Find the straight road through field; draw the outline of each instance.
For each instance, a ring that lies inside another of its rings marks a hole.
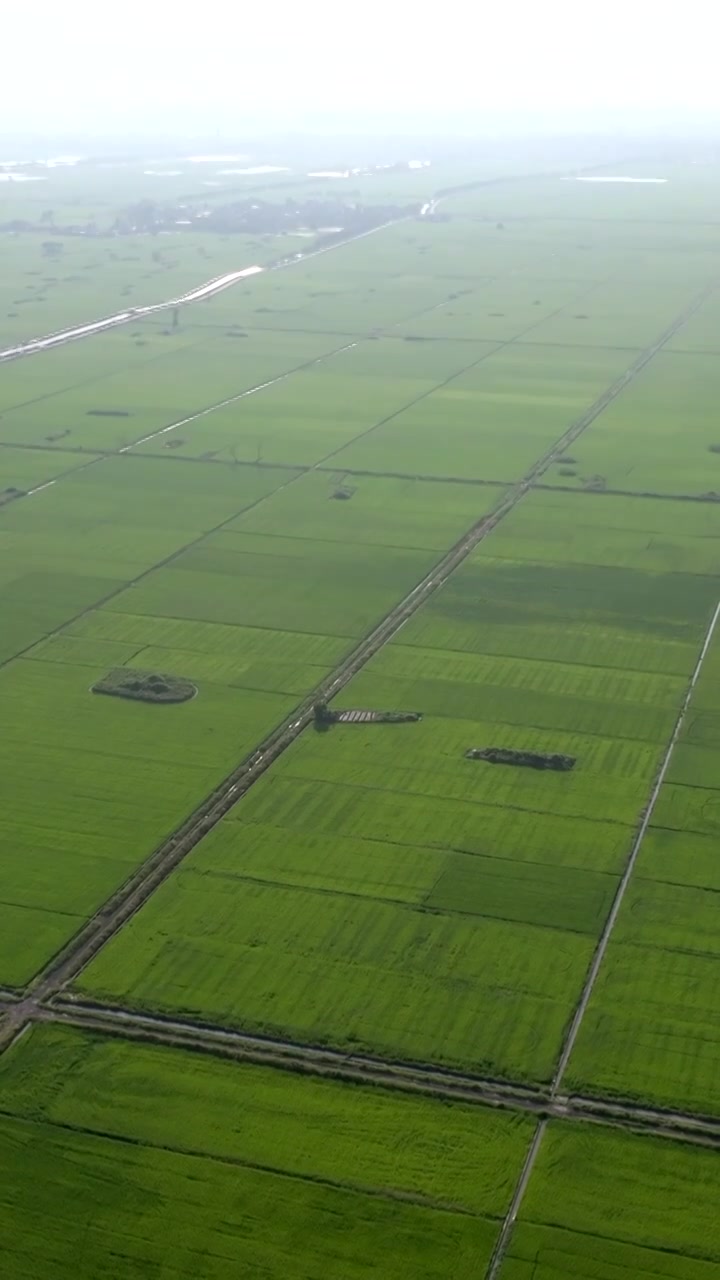
[[[65,329],[0,351],[0,363],[52,349],[164,311],[208,299],[236,284],[263,272],[281,270],[374,234],[398,222],[406,221],[410,215],[403,215],[328,246],[273,263],[266,267],[254,265],[216,277],[176,298],[154,304],[128,309],[86,324]]]

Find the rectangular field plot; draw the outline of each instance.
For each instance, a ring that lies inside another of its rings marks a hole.
[[[603,413],[586,434],[571,446],[570,457],[551,466],[542,480],[570,488],[616,489],[631,492],[707,496],[720,492],[720,439],[715,412],[720,386],[720,375],[716,362],[707,356],[668,351],[660,353]]]
[[[89,612],[57,634],[31,648],[26,658],[40,662],[92,666],[133,665],[141,669],[177,672],[194,680],[240,688],[302,694],[321,681],[343,656],[348,646],[347,638],[233,625],[129,614],[108,609]]]
[[[56,394],[82,387],[89,389],[107,377],[124,372],[129,378],[145,364],[162,361],[182,347],[198,341],[198,336],[178,330],[171,340],[145,322],[138,322],[137,328],[123,327],[43,352],[41,358],[18,359],[3,363],[3,376],[0,382],[0,412],[5,413],[15,408],[43,403]]]
[[[156,234],[135,232],[129,242],[106,237],[67,236],[62,238],[60,259],[53,263],[43,250],[40,238],[33,233],[8,236],[0,247],[2,262],[0,297],[0,348],[123,311],[127,307],[166,301],[244,263],[248,265],[270,259],[283,252],[283,239],[270,237],[264,242],[236,234],[229,238],[199,234],[173,237],[171,249],[159,248]],[[73,220],[78,214],[77,197],[71,197],[60,214],[60,221]],[[106,203],[99,216],[104,223],[113,205]],[[167,178],[160,181],[163,196],[170,195]],[[115,189],[108,200],[123,200],[125,194]],[[145,175],[145,191],[153,187],[153,176]],[[97,183],[100,173],[95,169],[90,182]],[[166,325],[171,315],[169,311],[160,316]]]
[[[13,491],[24,493],[94,459],[93,455],[87,456],[63,455],[51,450],[14,448],[10,446],[0,447],[0,508]]]
[[[10,503],[0,509],[0,545],[3,557],[0,572],[0,660],[7,659],[103,599],[109,597],[150,568],[292,478],[295,473],[272,469],[180,466],[149,459],[123,458],[108,459],[66,476],[42,492]]]
[[[666,280],[656,283],[634,281],[631,288],[623,279],[616,279],[591,289],[578,301],[533,330],[532,340],[547,344],[631,348],[642,349],[655,342],[692,300],[694,288],[684,283],[672,284]]]
[[[532,1132],[529,1120],[474,1107],[445,1105],[440,1102],[215,1060],[202,1055],[125,1043],[60,1028],[37,1027],[5,1056],[0,1067],[4,1113],[0,1121],[1,1206],[15,1228],[5,1245],[6,1265],[18,1279],[50,1269],[57,1280],[171,1271],[176,1276],[226,1277],[229,1272],[307,1280],[319,1274],[361,1280],[371,1268],[391,1280],[445,1280],[473,1280],[487,1264]]]
[[[3,671],[8,710],[2,747],[5,775],[14,782],[0,820],[12,856],[0,877],[3,918],[0,981],[16,985],[24,981],[170,831],[333,668],[349,647],[423,577],[445,548],[482,515],[497,490],[365,477],[348,487],[344,500],[331,498],[343,476],[313,474],[291,484],[298,474],[280,469],[181,464],[124,455],[89,468],[32,499],[19,500],[3,512],[6,544],[15,554],[15,567],[5,589],[11,621],[4,639],[26,656]],[[191,703],[161,707],[91,695],[91,686],[116,666],[169,674],[197,683],[199,694]],[[274,488],[284,488],[277,507],[264,520],[260,500]],[[232,515],[257,502],[255,525],[235,525]],[[41,789],[42,812],[29,822],[30,796]],[[96,564],[117,575],[107,580],[90,576]],[[204,530],[223,523],[228,532],[202,536]],[[171,564],[153,571],[152,561],[170,556]],[[46,574],[32,574],[36,556]],[[50,563],[61,571],[50,578]]]
[[[273,1034],[289,1034],[312,1043],[335,1043],[351,1049],[368,1048],[394,1057],[469,1066],[492,1072],[548,1075],[576,986],[575,971],[583,971],[592,955],[592,939],[555,930],[410,910],[404,907],[335,894],[246,882],[211,873],[196,858],[160,890],[143,912],[82,976],[80,990],[136,1005],[178,1009]],[[249,837],[238,829],[236,851]]]
[[[304,331],[312,333],[364,335],[370,333],[380,333],[389,326],[410,320],[447,299],[458,287],[426,270],[420,243],[415,248],[415,262],[386,269],[386,262],[377,259],[373,236],[296,266],[292,270],[255,277],[250,287],[220,296],[203,305],[202,323],[212,322],[216,316],[246,327],[279,331]],[[379,252],[386,256],[387,244]],[[390,237],[399,231],[389,228]]]
[[[720,548],[720,513],[715,508],[660,501],[534,492],[480,546],[430,603],[402,631],[401,644],[456,652],[529,657],[582,666],[690,676],[717,598],[716,573]]]
[[[346,688],[333,705],[423,712],[420,724],[342,726],[304,734],[81,977],[81,989],[117,1001],[174,1010],[316,1042],[335,1042],[413,1059],[433,1059],[513,1078],[549,1079],[571,1013],[700,646],[715,584],[698,575],[695,590],[672,594],[668,577],[686,586],[687,577],[603,566],[577,572],[570,547],[569,563],[553,564],[552,591],[546,591],[541,565],[527,561],[512,590],[507,576],[515,564],[477,554]],[[438,639],[449,612],[444,598],[465,583],[464,624],[481,635],[487,601],[497,590],[498,576],[508,604],[539,614],[549,646],[571,645],[574,628],[609,615],[618,634],[641,630],[655,652],[646,672],[603,663],[608,637],[594,658],[564,665],[556,655],[538,659],[534,634],[518,629],[518,653],[505,657],[452,649]],[[566,754],[578,761],[570,773],[499,767],[464,758],[468,748],[487,745]],[[547,503],[546,530],[558,558],[564,515]],[[437,639],[428,642],[425,619],[435,617]],[[640,602],[628,621],[622,607],[628,597]],[[530,569],[540,576],[533,595],[526,590]],[[522,526],[521,508],[506,523]]]
[[[202,545],[178,557],[168,569],[159,569],[152,577],[113,600],[112,611],[246,626],[357,637],[372,626],[427,573],[438,556],[435,552],[379,547],[372,558],[365,546],[236,533],[217,534],[205,539]]]
[[[568,1123],[551,1123],[544,1137],[500,1274],[501,1280],[643,1280],[714,1280],[720,1266],[720,1234],[717,1211],[717,1153],[675,1141]]]
[[[96,377],[58,393],[29,399],[28,403],[4,411],[0,423],[0,440],[17,444],[116,451],[233,396],[304,365],[335,349],[340,343],[322,335],[281,335],[270,343],[265,335],[215,336],[208,340],[169,330],[153,342],[166,344],[163,357],[131,364],[101,378]],[[177,437],[180,428],[167,439]]]
[[[537,490],[531,493],[481,547],[477,556],[500,560],[533,559],[538,565],[569,564],[590,570],[603,566],[658,575],[674,578],[679,582],[705,577],[708,588],[720,570],[720,507],[707,503],[679,503],[660,498],[636,499],[623,495],[572,494]]]
[[[627,352],[540,347],[516,343],[478,359],[476,364],[366,438],[348,446],[333,459],[337,466],[379,472],[511,481],[519,478],[628,366]]]
[[[234,520],[227,527],[228,545],[238,546],[242,543],[228,535],[235,533],[252,533],[311,542],[346,543],[352,546],[445,550],[501,501],[505,491],[502,486],[491,487],[475,484],[432,482],[415,479],[351,474],[327,468],[304,475],[298,482],[280,489],[273,498]]]
[[[717,353],[720,349],[720,298],[712,295],[670,340],[669,347],[672,351]]]
[[[117,660],[98,647],[95,665],[19,660],[0,670],[4,713],[1,752],[6,798],[0,818],[3,848],[7,850],[0,875],[3,926],[0,930],[0,980],[10,985],[20,985],[66,940],[129,873],[294,705],[294,695],[234,688],[220,683],[203,683],[199,697],[172,707],[93,695],[89,689]]]
[[[437,385],[459,373],[486,351],[493,351],[492,344],[442,344],[438,352],[426,356],[415,344],[380,339],[376,342],[360,342],[327,357],[242,399],[140,445],[139,452],[210,458],[226,461],[256,461],[312,465],[332,456],[350,442],[371,431],[415,401],[431,393]],[[275,336],[267,336],[268,351],[274,348]],[[289,341],[285,335],[279,335],[281,343]]]
[[[718,705],[720,646],[716,638],[702,671],[647,834],[568,1070],[574,1086],[585,1091],[621,1094],[678,1108],[718,1114],[720,1106],[717,1060],[720,1047],[720,951],[717,924],[717,901],[720,884],[717,850],[720,833],[720,716]]]
[[[485,281],[473,287],[461,288],[445,302],[398,326],[399,331],[426,339],[495,340],[506,342],[525,335],[538,327],[549,316],[574,300],[582,299],[591,286],[586,283],[567,281],[543,281],[541,286],[531,279],[508,275]]]

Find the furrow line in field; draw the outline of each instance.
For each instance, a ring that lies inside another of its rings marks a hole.
[[[314,702],[331,700],[400,629],[422,604],[439,589],[479,544],[522,500],[537,479],[562,451],[586,429],[699,307],[711,291],[709,287],[690,304],[674,322],[592,406],[554,443],[489,515],[481,517],[439,560],[427,575],[357,644],[329,677],[322,681],[249,757],[245,758],[124,883],[67,944],[33,979],[25,992],[35,1002],[44,1001],[70,984],[103,946],[132,917],[210,829],[212,829],[312,721]]]

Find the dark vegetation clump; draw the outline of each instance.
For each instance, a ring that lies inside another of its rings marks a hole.
[[[338,713],[330,709],[325,701],[319,701],[313,705],[313,715],[316,726],[326,726],[337,722]]]
[[[569,455],[563,455],[557,458],[557,462],[563,464],[576,464],[578,460],[574,457]]]
[[[577,471],[572,467],[560,467],[559,470],[559,475],[568,477],[572,477],[577,475]]]
[[[708,451],[715,454],[720,454],[720,444],[716,443],[717,444],[712,444],[708,447]]]
[[[571,770],[576,762],[576,758],[558,753],[546,754],[507,748],[487,747],[469,749],[465,754],[468,759],[485,761],[495,764],[501,764],[528,767],[540,770],[567,771]]]
[[[189,680],[171,675],[140,671],[128,668],[115,668],[92,686],[92,692],[142,701],[160,703],[176,703],[191,699],[197,692],[196,686]]]
[[[86,416],[120,417],[127,417],[131,416],[130,411],[111,409],[91,409],[86,411]]]

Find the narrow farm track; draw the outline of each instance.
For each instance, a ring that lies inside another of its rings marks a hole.
[[[720,601],[712,616],[670,739],[637,830],[623,874],[595,952],[561,1052],[549,1092],[549,1114],[554,1114],[553,1106],[560,1098],[560,1089],[606,954],[646,834],[649,826],[696,688],[720,618]],[[493,1280],[498,1275],[541,1143],[545,1128],[545,1120],[538,1127],[519,1179],[510,1209],[505,1219],[487,1275],[487,1280]]]
[[[12,1041],[26,1023],[38,1015],[38,1005],[63,991],[107,942],[148,899],[208,831],[212,829],[312,721],[314,702],[331,700],[447,580],[489,533],[520,503],[547,468],[571,445],[630,383],[714,291],[712,285],[701,292],[675,320],[591,406],[556,441],[505,496],[493,512],[477,521],[426,575],[304,700],[210,795],[128,879],[30,983],[22,999],[11,1008],[0,1031],[0,1051]]]
[[[138,1041],[201,1052],[239,1062],[248,1062],[306,1074],[429,1094],[439,1098],[535,1114],[641,1131],[705,1146],[720,1147],[720,1119],[645,1107],[628,1100],[612,1100],[579,1096],[553,1096],[551,1088],[504,1082],[424,1064],[396,1062],[370,1056],[248,1033],[188,1020],[138,1013],[77,998],[63,996],[38,1010],[38,1020],[47,1023],[58,1023]]]

